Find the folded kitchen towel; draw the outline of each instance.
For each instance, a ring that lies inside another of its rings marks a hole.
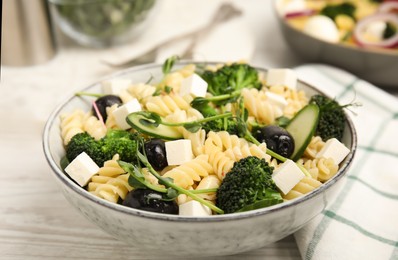
[[[230,5],[235,9],[238,14],[233,15],[212,27],[210,31],[198,39],[194,39],[195,45],[192,51],[193,57],[188,58],[199,61],[226,61],[245,60],[250,61],[255,48],[255,38],[251,28],[246,22],[245,15],[238,3],[229,1],[220,1],[204,0],[200,1],[188,0],[183,1],[175,0],[169,0],[167,1],[158,1],[160,10],[156,13],[157,17],[141,36],[136,38],[131,42],[121,46],[117,46],[101,52],[99,56],[100,59],[110,64],[123,64],[151,52],[151,50],[156,49],[155,55],[146,55],[153,60],[145,60],[145,62],[152,62],[163,63],[165,59],[173,55],[182,55],[192,41],[188,38],[175,42],[169,43],[169,41],[189,34],[207,26],[221,5],[225,4]],[[239,37],[235,37],[237,32],[239,32]]]
[[[358,135],[358,150],[352,166],[347,174],[343,188],[334,202],[326,208],[323,212],[295,234],[297,244],[303,259],[398,259],[398,99],[382,90],[344,71],[330,66],[316,64],[302,65],[296,69],[300,78],[305,81],[318,87],[330,96],[335,97],[342,105],[353,102],[360,102],[362,106],[355,108],[350,108],[357,114],[352,116]]]

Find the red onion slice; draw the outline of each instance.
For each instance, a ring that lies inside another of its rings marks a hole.
[[[290,19],[288,18],[293,18],[305,16],[310,16],[314,14],[315,14],[315,10],[308,9],[304,10],[291,12],[285,14],[285,18]]]
[[[398,11],[398,2],[397,1],[393,2],[385,2],[379,5],[378,12],[383,13],[397,13]]]
[[[379,42],[370,42],[364,39],[363,35],[365,30],[366,30],[367,26],[376,21],[389,22],[393,24],[398,28],[398,17],[396,14],[384,13],[377,13],[377,14],[366,17],[358,22],[354,30],[354,37],[358,45],[365,47],[367,46],[372,47],[389,48],[393,48],[398,46],[398,32],[393,36]]]

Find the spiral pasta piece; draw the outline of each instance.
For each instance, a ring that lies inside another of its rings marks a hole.
[[[97,196],[111,202],[116,203],[118,202],[119,198],[124,199],[129,191],[133,190],[132,189],[128,182],[129,174],[124,171],[119,165],[117,161],[120,156],[116,155],[110,160],[106,161],[102,167],[98,170],[98,175],[93,176],[91,180],[88,185],[87,190]]]
[[[309,158],[313,159],[317,157],[317,155],[323,147],[324,147],[325,143],[320,136],[313,136],[311,140],[306,149],[305,150],[304,155]]]
[[[102,138],[106,135],[107,131],[107,129],[106,125],[96,117],[92,115],[88,115],[84,120],[83,125],[83,130],[89,134],[91,136],[97,140],[101,139]]]
[[[319,180],[319,181],[324,182],[328,180],[336,174],[339,168],[337,164],[335,164],[333,159],[331,158],[326,158],[320,157],[322,158],[310,159],[302,159],[298,161],[298,162],[302,163],[305,168],[309,171],[311,175]]]
[[[183,97],[178,95],[174,93],[171,93],[167,95],[155,96],[148,97],[147,101],[145,104],[146,109],[149,111],[154,112],[160,115],[161,116],[166,116],[170,114],[179,110],[188,110],[190,107],[190,102],[192,101],[192,97],[187,95],[188,96]]]
[[[186,189],[191,190],[215,189],[220,188],[218,187],[222,184],[219,178],[215,175],[211,175],[204,177],[199,183],[195,189],[191,186]],[[196,195],[200,197],[201,197],[206,200],[214,204],[215,204],[216,196],[216,192],[211,192],[207,193],[201,193]],[[180,194],[177,198],[177,204],[180,205],[189,201],[193,199],[192,198],[184,194]]]
[[[288,103],[286,107],[285,107],[283,111],[283,115],[289,118],[291,118],[301,109],[307,104],[308,104],[308,99],[304,91],[302,90],[296,91],[283,86],[272,86],[268,89],[272,92],[276,94],[281,95],[286,99]]]
[[[283,198],[287,200],[291,200],[297,198],[306,194],[312,191],[318,187],[322,185],[323,184],[319,181],[310,177],[305,176],[297,185],[293,187],[293,189],[289,191],[286,195],[283,195]]]
[[[248,111],[250,116],[254,116],[258,122],[268,124],[272,124],[275,120],[275,119],[283,114],[281,108],[272,104],[268,101],[264,91],[260,91],[254,88],[250,89],[243,89],[241,93],[244,99],[244,106]]]
[[[117,125],[115,117],[113,114],[113,110],[114,112],[117,108],[118,106],[119,105],[115,104],[111,106],[106,108],[107,118],[105,124],[108,130],[109,129],[119,129],[121,128]]]
[[[70,113],[66,113],[61,115],[60,117],[60,121],[61,137],[63,141],[64,145],[67,145],[73,136],[79,133],[83,133],[84,131],[84,126],[83,126],[86,115],[87,114],[80,109],[78,109]]]
[[[216,132],[210,131],[208,134],[208,138],[213,144],[221,149],[227,156],[235,161],[237,161],[243,158],[250,156],[255,156],[269,160],[270,156],[266,154],[267,148],[265,142],[257,146],[257,145],[250,143],[244,139],[237,136],[229,134],[227,131],[222,131]]]
[[[235,161],[227,156],[222,150],[222,148],[218,146],[217,145],[211,138],[207,138],[205,142],[204,149],[204,153],[208,155],[209,157],[209,161],[212,166],[214,171],[220,179],[220,180],[224,179],[225,176],[230,170],[232,168]]]
[[[183,135],[184,139],[191,140],[193,154],[196,156],[203,154],[204,142],[206,138],[206,134],[205,130],[201,129],[194,133],[191,132],[181,126],[176,129]],[[203,116],[200,112],[193,108],[189,108],[188,110],[179,110],[169,115],[164,120],[171,123],[188,122],[196,120],[203,118]]]
[[[210,174],[214,173],[212,168],[208,161],[210,157],[207,155],[199,155],[199,156],[190,161],[183,164],[174,168],[162,175],[165,177],[169,177],[173,179],[175,184],[185,189],[191,186],[196,182],[200,181],[204,177]]]
[[[138,83],[140,84],[135,84],[128,87],[127,90],[128,94],[130,94],[130,100],[128,100],[129,102],[132,98],[136,98],[141,104],[145,104],[148,97],[150,97],[155,93],[156,89],[154,86],[142,83]],[[129,98],[126,94],[125,96],[125,100],[129,99]]]
[[[172,87],[174,92],[177,93],[179,90],[181,86],[181,82],[182,82],[184,78],[188,77],[194,73],[196,68],[197,67],[193,64],[189,64],[176,71],[167,74],[164,78],[159,84],[158,87],[162,89],[163,89],[167,86]]]

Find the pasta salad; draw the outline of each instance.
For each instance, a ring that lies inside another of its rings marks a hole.
[[[378,50],[391,50],[396,52],[398,48],[398,2],[387,0],[317,0],[281,0],[279,8],[286,21],[295,28],[302,31],[307,34],[319,39],[333,43],[337,43],[364,48],[370,48]]]
[[[339,171],[339,165],[351,151],[342,143],[346,117],[342,106],[333,100],[319,94],[311,96],[297,88],[297,77],[294,71],[289,69],[270,69],[266,74],[243,62],[230,63],[216,65],[190,64],[174,70],[177,57],[170,57],[162,67],[163,77],[157,82],[150,78],[146,83],[117,78],[102,82],[103,93],[77,92],[77,96],[92,101],[92,108],[89,112],[79,108],[60,115],[60,130],[66,153],[61,163],[67,176],[87,191],[105,200],[141,210],[186,216],[203,216],[241,212],[270,206],[294,199],[312,191],[334,176]]]

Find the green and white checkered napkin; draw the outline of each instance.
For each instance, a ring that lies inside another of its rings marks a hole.
[[[296,68],[300,79],[318,87],[330,96],[335,97],[342,104],[359,102],[363,105],[353,109],[357,115],[352,116],[358,135],[358,150],[353,164],[348,173],[342,190],[335,201],[317,217],[295,234],[296,241],[303,259],[398,259],[398,99],[376,87],[346,72],[336,68],[324,65],[310,64]]]

